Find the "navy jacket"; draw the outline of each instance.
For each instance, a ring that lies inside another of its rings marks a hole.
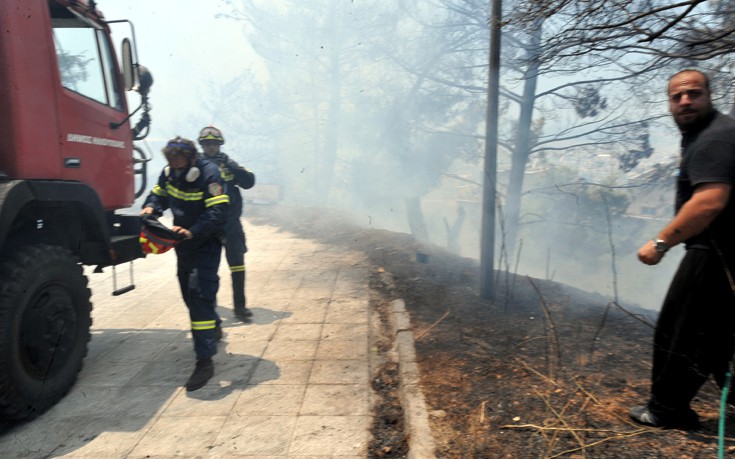
[[[205,160],[213,162],[219,167],[221,175],[226,184],[226,189],[229,196],[230,204],[230,213],[238,218],[242,215],[242,199],[239,188],[245,189],[249,189],[253,187],[255,183],[255,175],[247,169],[241,166],[235,161],[230,158],[224,152],[219,152],[214,157],[200,156]]]
[[[229,199],[225,184],[220,174],[219,169],[214,163],[198,158],[193,166],[199,169],[199,176],[189,182],[185,177],[176,177],[165,167],[158,179],[158,183],[154,186],[142,207],[152,207],[159,216],[167,209],[171,209],[174,218],[173,224],[187,229],[192,233],[194,241],[219,236],[226,222],[229,208]]]

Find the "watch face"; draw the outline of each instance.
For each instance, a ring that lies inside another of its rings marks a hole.
[[[662,241],[660,240],[656,240],[655,242],[654,240],[656,252],[657,251],[660,252],[666,252],[668,250],[668,246]]]

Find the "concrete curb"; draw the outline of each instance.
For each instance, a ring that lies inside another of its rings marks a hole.
[[[396,328],[396,347],[399,358],[400,385],[404,411],[404,418],[409,446],[408,459],[432,459],[436,457],[434,452],[435,448],[433,437],[431,433],[425,401],[420,385],[420,375],[416,360],[415,345],[411,331],[409,315],[405,308],[404,300],[399,299],[391,302]]]

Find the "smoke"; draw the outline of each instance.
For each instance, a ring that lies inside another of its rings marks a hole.
[[[204,15],[199,5],[186,0],[174,11],[149,3],[116,11],[110,2],[100,5],[109,17],[128,17],[136,23],[142,63],[150,67],[156,80],[151,95],[153,121],[148,183],[150,188],[163,167],[162,142],[177,135],[194,139],[201,128],[214,123],[227,139],[222,150],[256,174],[256,188],[243,194],[259,200],[258,186],[285,204],[340,209],[364,227],[409,233],[422,242],[449,248],[459,256],[478,260],[483,207],[483,163],[487,53],[486,12],[475,9],[483,2],[466,2],[468,9],[455,9],[447,2],[228,1]],[[503,218],[519,130],[518,105],[526,77],[507,69],[502,80],[497,192],[499,201],[495,268],[561,282],[656,310],[677,262],[675,253],[668,254],[661,266],[646,267],[636,260],[636,249],[656,234],[670,213],[670,201],[651,204],[660,220],[646,219],[636,204],[652,190],[613,188],[634,183],[631,173],[620,173],[614,156],[630,153],[623,144],[633,127],[624,123],[652,112],[650,105],[636,108],[622,88],[597,85],[593,94],[576,94],[575,103],[566,103],[562,93],[552,102],[537,101],[530,131],[531,144],[549,147],[531,153],[527,165],[517,234],[510,235]],[[648,168],[670,139],[651,122],[653,146],[640,149],[640,131],[630,138],[635,148],[654,154],[644,162]],[[598,71],[594,69],[560,75],[538,75],[539,92]],[[157,37],[175,34],[171,29],[184,24],[189,26],[185,47],[170,48]],[[600,100],[581,122],[576,109],[589,96]],[[670,181],[662,181],[657,194],[673,196]],[[508,58],[525,56],[525,49],[503,50]],[[152,21],[157,16],[166,15],[167,21]],[[609,130],[616,122],[623,128]]]

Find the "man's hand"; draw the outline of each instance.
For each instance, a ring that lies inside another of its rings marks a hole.
[[[194,236],[193,235],[188,229],[178,226],[174,226],[170,229],[175,233],[183,235],[186,239],[190,239]]]
[[[655,245],[654,241],[649,241],[640,248],[638,252],[638,256],[639,260],[645,264],[650,265],[655,265],[659,263],[663,257],[664,253],[657,251]]]
[[[140,214],[141,217],[145,217],[147,215],[153,214],[155,211],[156,210],[152,207],[148,206],[148,207],[143,208]]]

